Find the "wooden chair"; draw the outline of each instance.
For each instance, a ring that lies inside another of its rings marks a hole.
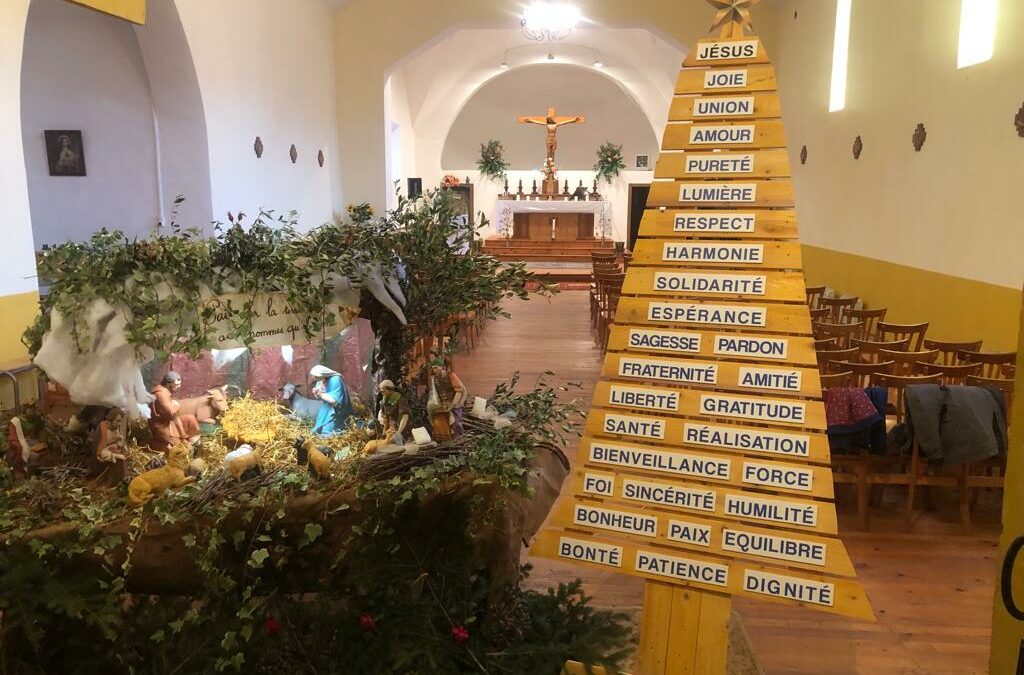
[[[874,341],[851,338],[851,346],[856,347],[860,350],[860,360],[867,362],[878,362],[882,360],[879,354],[879,350],[905,351],[909,344],[909,340],[883,341]]]
[[[846,371],[853,373],[854,377],[855,386],[859,388],[866,388],[872,385],[873,377],[877,374],[888,374],[895,364],[891,361],[876,363],[866,363],[854,361],[828,361],[826,368],[829,370],[841,372]]]
[[[845,349],[850,347],[850,339],[860,331],[862,324],[858,323],[839,323],[811,322],[815,339],[835,338],[838,346]]]
[[[896,375],[922,375],[921,363],[934,363],[940,354],[937,350],[915,351],[900,351],[880,349],[878,355],[880,359],[896,362],[891,372]]]
[[[816,354],[820,372],[825,374],[827,365],[831,361],[854,361],[857,357],[858,351],[854,348],[848,349],[824,350],[818,350]]]
[[[914,503],[918,486],[929,487],[945,487],[957,489],[961,516],[962,533],[969,534],[971,527],[970,502],[971,492],[968,479],[970,471],[968,466],[960,467],[954,474],[929,471],[927,463],[922,461],[919,443],[916,437],[912,441],[909,462],[906,475],[907,493],[905,513],[905,519],[908,529],[913,521]],[[880,376],[879,382],[896,390],[897,421],[902,422],[905,417],[905,387],[922,384],[941,384],[941,374],[928,375],[906,376]]]
[[[889,323],[880,321],[878,324],[878,335],[880,340],[895,340],[910,339],[909,351],[920,351],[923,347],[924,336],[928,329],[929,323],[909,324],[901,324]]]
[[[842,322],[846,323],[861,322],[863,326],[860,333],[857,337],[863,340],[874,340],[877,336],[878,328],[878,324],[883,321],[887,312],[887,308],[870,309],[862,309],[850,308],[843,310]]]
[[[822,286],[810,287],[806,287],[806,303],[811,309],[815,309],[819,308],[819,300],[823,295],[827,287],[823,285]]]
[[[595,282],[591,285],[590,296],[591,319],[592,327],[597,328],[602,306],[602,300],[606,291],[606,287],[608,283],[614,283],[620,274],[617,264],[613,264],[613,266],[596,268],[593,274]]]
[[[1011,419],[1013,400],[1015,389],[1015,380],[1002,378],[991,378],[974,375],[968,375],[965,379],[964,383],[968,386],[977,386],[992,387],[1002,391],[1006,405],[1007,423]]]
[[[986,352],[965,350],[958,353],[962,362],[969,363],[978,363],[982,364],[982,368],[979,374],[980,377],[999,379],[1005,366],[1013,366],[1016,364],[1017,352]]]
[[[830,309],[826,308],[813,308],[809,310],[809,314],[812,322],[818,322],[826,320],[829,314]]]
[[[951,365],[942,362],[942,358],[943,352],[939,351],[939,360],[934,363],[918,363],[921,374],[927,375],[934,374],[940,375],[942,384],[947,385],[965,385],[967,376],[976,375],[980,370],[983,364],[955,364]]]
[[[980,351],[983,341],[981,340],[965,342],[954,342],[925,339],[923,345],[925,349],[936,349],[940,351],[939,363],[947,365],[957,365],[960,361],[959,353],[963,351],[968,351],[975,352]]]
[[[852,369],[844,372],[830,373],[820,375],[821,385],[823,389],[851,387],[855,387],[855,375]],[[828,364],[833,365],[838,362],[833,361]]]
[[[814,342],[815,346],[815,350],[832,350],[837,349],[836,342],[836,338],[826,338],[824,339],[816,339]]]
[[[598,341],[605,349],[610,333],[610,327],[614,320],[626,273],[619,273],[608,278],[605,284],[601,300],[598,324]]]
[[[883,386],[889,388],[889,395],[888,399],[894,410],[894,415],[897,425],[905,420],[904,395],[906,387],[925,384],[941,384],[941,378],[938,374],[928,375],[903,375],[887,373],[876,373],[872,378],[872,386]]]
[[[854,308],[859,301],[858,297],[852,296],[850,297],[827,298],[825,297],[820,298],[818,306],[829,309],[828,321],[831,323],[844,323],[843,317],[844,311]]]

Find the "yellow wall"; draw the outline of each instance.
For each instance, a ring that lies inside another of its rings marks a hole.
[[[30,361],[27,352],[21,341],[21,335],[34,319],[38,311],[39,296],[35,291],[16,295],[0,296],[0,316],[3,320],[0,324],[0,371],[26,364]],[[36,385],[34,376],[24,375],[19,377],[22,402],[36,399]],[[12,383],[4,376],[0,381],[0,409],[10,408],[13,404]]]
[[[854,295],[863,299],[868,308],[887,307],[887,321],[899,323],[930,322],[928,336],[934,339],[957,341],[984,340],[983,349],[990,351],[1011,351],[1016,349],[1018,338],[1018,316],[1021,310],[1021,295],[1019,290],[908,266],[804,244],[803,253],[806,280],[809,286],[828,285],[845,295]]]
[[[1024,623],[1011,617],[1003,604],[1000,586],[1001,578],[997,576],[997,584],[993,618],[992,652],[989,673],[996,674],[1020,672],[1018,666],[1024,632]],[[1006,486],[1019,486],[1024,483],[1024,377],[1019,377],[1016,384],[1015,405],[1011,427],[1010,451],[1007,463]],[[1019,489],[1008,489],[1004,492],[1003,511],[1003,530],[1000,545],[1000,568],[1003,564],[1008,546],[1017,538],[1024,535],[1024,493]],[[1019,556],[1013,568],[1012,582],[1013,596],[1017,605],[1024,607],[1024,556]],[[1017,373],[1024,373],[1024,309],[1019,320],[1022,328],[1018,350]]]
[[[957,69],[960,0],[853,0],[851,40],[846,110],[828,113],[836,0],[779,0],[775,46],[769,53],[776,62],[793,170],[801,239],[808,246],[808,270],[813,281],[826,282],[845,293],[862,295],[874,306],[890,306],[894,318],[930,319],[939,337],[984,335],[990,348],[1015,346],[1019,291],[1024,281],[1024,222],[1020,210],[1020,178],[1024,170],[1024,140],[1017,135],[1013,121],[1024,94],[1019,84],[1024,66],[1024,42],[1019,37],[1024,21],[1024,2],[1000,0],[1000,21],[993,60],[964,69]],[[920,121],[929,133],[922,152],[915,152],[911,136]],[[860,160],[853,159],[852,145],[859,134],[864,148]],[[806,165],[800,165],[799,154],[805,144],[809,151]]]

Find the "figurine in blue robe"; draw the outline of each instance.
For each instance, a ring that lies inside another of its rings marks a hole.
[[[350,394],[340,373],[320,364],[312,368],[310,375],[316,382],[312,391],[322,402],[321,406],[314,424],[313,432],[322,436],[330,435],[345,428],[353,410]]]

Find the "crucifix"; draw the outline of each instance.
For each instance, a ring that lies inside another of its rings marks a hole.
[[[559,127],[570,124],[585,123],[585,116],[557,116],[556,108],[549,108],[546,116],[533,117],[527,116],[520,116],[517,121],[521,124],[532,124],[545,126],[547,131],[546,146],[546,157],[544,169],[545,179],[543,185],[543,194],[558,194],[555,160],[555,155],[557,148],[557,131]]]

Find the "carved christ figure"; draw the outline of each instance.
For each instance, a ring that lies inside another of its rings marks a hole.
[[[559,127],[569,124],[581,123],[585,123],[585,116],[565,116],[561,117],[557,116],[555,108],[549,108],[547,115],[543,117],[520,116],[517,121],[521,124],[528,124],[545,125],[547,132],[546,146],[548,165],[553,167],[557,146],[557,131]]]

